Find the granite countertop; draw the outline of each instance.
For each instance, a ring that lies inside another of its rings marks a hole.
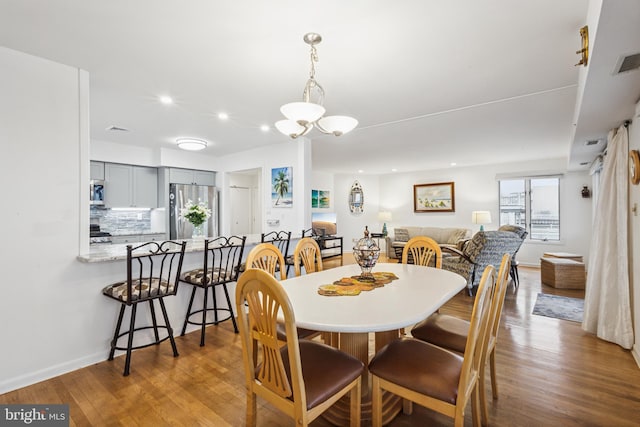
[[[126,230],[128,231],[116,231],[110,232],[111,235],[115,237],[116,236],[129,236],[146,235],[165,234],[165,231],[145,230],[136,231],[130,230]]]
[[[111,261],[126,260],[126,248],[127,244],[104,244],[100,245],[90,245],[88,253],[78,255],[77,258],[80,262],[89,263],[104,262]],[[204,240],[199,239],[193,240],[189,239],[184,253],[201,252],[204,250]],[[247,235],[247,238],[245,242],[245,247],[254,244],[260,243],[261,237],[260,235]]]

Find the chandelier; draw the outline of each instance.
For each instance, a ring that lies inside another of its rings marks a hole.
[[[304,89],[302,102],[294,102],[283,105],[280,110],[286,118],[275,123],[275,127],[282,133],[294,139],[307,134],[315,127],[322,133],[340,136],[354,129],[358,123],[357,119],[347,116],[324,116],[326,110],[323,106],[324,94],[324,89],[315,79],[315,68],[314,63],[319,61],[315,45],[322,41],[322,37],[315,33],[307,33],[303,38],[306,43],[311,46],[310,53],[310,60],[311,64],[309,78]],[[317,93],[317,102],[311,102],[312,90]]]

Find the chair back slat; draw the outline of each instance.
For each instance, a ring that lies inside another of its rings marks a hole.
[[[492,296],[495,294],[496,276],[495,268],[491,265],[486,267],[482,275],[475,298],[474,304],[471,316],[470,323],[465,349],[458,388],[459,392],[468,390],[476,381],[479,375],[481,364],[483,360],[483,350],[485,349],[486,337],[489,327],[491,303]]]
[[[317,243],[313,238],[305,237],[298,242],[294,250],[293,260],[294,264],[295,272],[296,277],[301,275],[301,266],[303,266],[307,274],[323,270],[322,258],[320,249]]]
[[[291,232],[289,231],[274,231],[267,233],[261,233],[261,243],[270,243],[277,247],[285,259],[288,257],[289,245],[290,244]]]
[[[186,246],[186,242],[168,241],[160,242],[154,241],[135,246],[127,244],[127,294],[124,302],[128,305],[137,302],[176,294]]]
[[[246,301],[248,309],[248,316],[239,316],[240,330],[243,341],[243,357],[245,364],[245,372],[248,382],[257,382],[275,394],[285,398],[292,398],[305,399],[301,373],[301,367],[297,335],[295,331],[295,320],[293,310],[284,289],[268,272],[252,268],[244,272],[239,281],[236,290],[236,305],[238,310],[242,310]],[[281,349],[284,343],[278,340],[277,333],[277,324],[279,313],[283,316],[287,330],[287,340],[291,369],[291,380],[289,379],[282,356]],[[261,358],[256,361],[252,355],[259,354]]]
[[[438,243],[434,240],[426,236],[417,236],[410,239],[405,245],[403,250],[401,262],[405,264],[410,263],[423,266],[434,266],[437,268],[442,268],[442,252]]]
[[[204,270],[206,273],[202,280],[214,284],[228,283],[237,281],[240,270],[246,240],[246,236],[221,236],[207,241],[205,241]]]
[[[286,267],[284,258],[278,247],[270,243],[261,243],[254,247],[247,256],[246,263],[246,269],[255,268],[265,271],[274,277],[276,277],[276,272],[279,271],[281,280],[286,279]]]

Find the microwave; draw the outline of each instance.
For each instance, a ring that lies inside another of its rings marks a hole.
[[[105,187],[105,182],[102,180],[90,180],[90,205],[104,205]]]

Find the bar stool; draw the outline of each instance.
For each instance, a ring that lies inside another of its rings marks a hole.
[[[201,329],[200,347],[205,345],[205,329],[207,325],[216,325],[231,318],[235,333],[239,333],[227,287],[227,283],[236,282],[240,273],[240,268],[245,244],[246,236],[232,236],[230,237],[220,237],[209,240],[205,240],[203,268],[192,270],[183,274],[180,281],[193,286],[191,295],[181,334],[185,335],[187,324],[199,325]],[[197,289],[203,289],[204,293],[202,309],[192,310]],[[219,307],[215,291],[217,286],[221,286],[226,297],[227,307]],[[212,308],[208,306],[208,295],[211,287]],[[200,320],[191,320],[192,315],[201,314]],[[207,320],[207,312],[213,312],[213,320]],[[227,317],[219,318],[219,312],[227,313]]]
[[[127,245],[127,280],[112,284],[104,288],[102,292],[106,296],[120,302],[121,306],[108,359],[113,361],[115,350],[127,351],[123,376],[129,376],[132,350],[147,347],[169,339],[171,343],[174,357],[179,356],[164,302],[164,297],[176,294],[186,246],[186,242],[167,241],[161,242],[154,241],[135,246]],[[147,326],[136,326],[137,304],[148,301],[153,325]],[[149,343],[135,346],[133,344],[134,333],[146,329],[153,329],[155,340]],[[129,331],[120,332],[126,306],[131,308]],[[159,324],[154,305],[154,300],[158,300],[164,320],[164,325]],[[117,346],[117,340],[124,336],[128,337],[126,346]],[[160,338],[158,329],[166,329],[167,337]]]

